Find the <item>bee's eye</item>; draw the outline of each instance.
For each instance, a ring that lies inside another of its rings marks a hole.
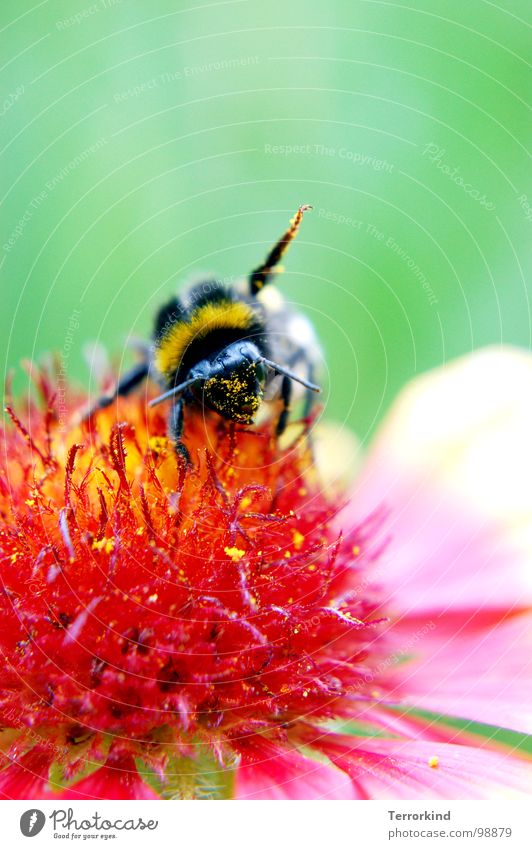
[[[256,364],[256,377],[259,383],[263,384],[266,380],[267,371],[265,366],[261,361]]]

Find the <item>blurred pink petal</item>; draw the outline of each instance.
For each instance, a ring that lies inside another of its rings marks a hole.
[[[380,529],[380,540],[390,540],[379,563],[377,579],[385,586],[388,603],[403,614],[428,615],[453,609],[477,610],[486,607],[508,610],[529,606],[532,601],[532,450],[532,357],[524,352],[504,348],[482,350],[417,379],[404,390],[379,431],[354,492],[350,520],[359,520],[382,506],[388,513]]]
[[[4,767],[0,773],[0,798],[11,799],[42,799],[51,798],[50,788],[48,784],[48,775],[53,756],[51,751],[47,747],[36,746],[18,760]]]
[[[458,745],[420,741],[404,741],[380,739],[358,739],[333,735],[322,741],[320,747],[337,766],[349,774],[358,790],[359,798],[374,799],[423,799],[432,798],[455,799],[489,799],[495,797],[522,798],[532,793],[532,763],[484,749]]]
[[[260,743],[253,746],[252,751],[248,744],[244,750],[242,763],[237,771],[235,793],[237,799],[255,800],[260,799],[288,799],[297,800],[320,799],[352,799],[357,798],[353,785],[346,773],[333,766],[310,759],[295,751]]]
[[[399,664],[395,672],[396,687],[387,692],[387,698],[428,710],[516,730],[525,733],[532,733],[532,614],[523,614],[499,619],[455,614],[434,618],[435,629],[427,632],[413,647],[416,657],[416,664]],[[398,647],[410,644],[424,624],[423,619],[406,618],[393,624],[393,637]]]
[[[81,799],[85,798],[104,799],[158,799],[159,797],[143,780],[137,769],[133,758],[129,753],[111,755],[106,764],[61,794],[61,799]]]

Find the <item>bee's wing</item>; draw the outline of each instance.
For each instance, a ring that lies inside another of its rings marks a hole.
[[[286,301],[276,287],[270,286],[260,292],[256,299],[262,304],[265,313],[271,359],[290,370],[303,379],[318,383],[322,370],[323,357],[322,350],[312,323],[308,317]],[[279,391],[280,377],[273,377],[268,383],[266,398],[276,397]],[[294,401],[306,394],[306,390],[300,385],[294,382],[293,389]]]

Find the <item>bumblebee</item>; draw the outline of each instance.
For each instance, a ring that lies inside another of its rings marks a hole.
[[[295,383],[305,395],[304,416],[310,413],[315,395],[321,389],[314,382],[314,376],[320,357],[320,349],[311,324],[306,317],[288,307],[275,287],[268,286],[279,269],[279,261],[296,235],[304,214],[311,206],[305,205],[299,207],[288,228],[271,250],[263,264],[250,273],[247,279],[233,286],[227,286],[215,280],[197,283],[182,295],[174,297],[160,309],[156,317],[152,345],[146,348],[144,358],[120,379],[111,393],[98,399],[85,418],[110,405],[119,396],[129,393],[147,377],[154,377],[166,391],[150,401],[150,407],[171,400],[168,429],[177,451],[189,463],[189,455],[183,440],[186,408],[193,405],[212,410],[227,420],[246,425],[253,424],[263,400],[280,399],[281,408],[276,427],[278,437],[283,433],[287,424]]]

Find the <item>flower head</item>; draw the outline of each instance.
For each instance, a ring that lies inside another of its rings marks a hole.
[[[197,757],[218,771],[234,761],[250,736],[276,741],[298,734],[309,724],[349,713],[346,694],[369,689],[364,678],[383,617],[376,612],[378,598],[369,588],[362,594],[352,591],[367,569],[362,530],[344,541],[331,522],[341,503],[322,492],[305,432],[288,449],[280,450],[270,422],[250,431],[192,414],[187,421],[187,441],[196,462],[187,469],[168,439],[164,417],[159,410],[147,411],[144,397],[120,401],[117,409],[101,413],[87,426],[72,426],[66,437],[57,430],[50,388],[42,378],[47,404],[30,408],[31,430],[9,406],[11,424],[4,436],[5,467],[2,479],[2,580],[0,642],[5,666],[0,702],[4,720],[17,715],[21,724],[14,746],[25,749],[29,728],[68,751],[63,770],[72,779],[85,765],[76,748],[79,744],[94,758],[119,751],[146,761],[157,775],[164,776],[169,759],[190,760],[187,769],[192,774]]]
[[[278,445],[271,421],[251,429],[224,423],[216,416],[188,415],[186,437],[194,463],[188,468],[173,449],[160,408],[148,409],[145,397],[124,399],[86,424],[63,427],[54,407],[54,379],[40,374],[41,401],[23,411],[8,404],[9,422],[3,435],[0,491],[1,613],[0,748],[6,764],[0,775],[0,792],[12,797],[99,797],[103,798],[316,796],[334,798],[403,795],[470,793],[481,770],[502,760],[497,753],[471,746],[471,736],[397,708],[430,678],[430,655],[445,629],[435,614],[413,622],[389,597],[385,579],[394,550],[385,496],[363,512],[364,499],[337,517],[346,497],[322,485],[306,429],[300,428],[288,448]],[[505,787],[522,790],[525,768],[518,758],[506,758]],[[410,660],[418,654],[425,674],[416,680]],[[413,707],[438,707],[422,692]]]

